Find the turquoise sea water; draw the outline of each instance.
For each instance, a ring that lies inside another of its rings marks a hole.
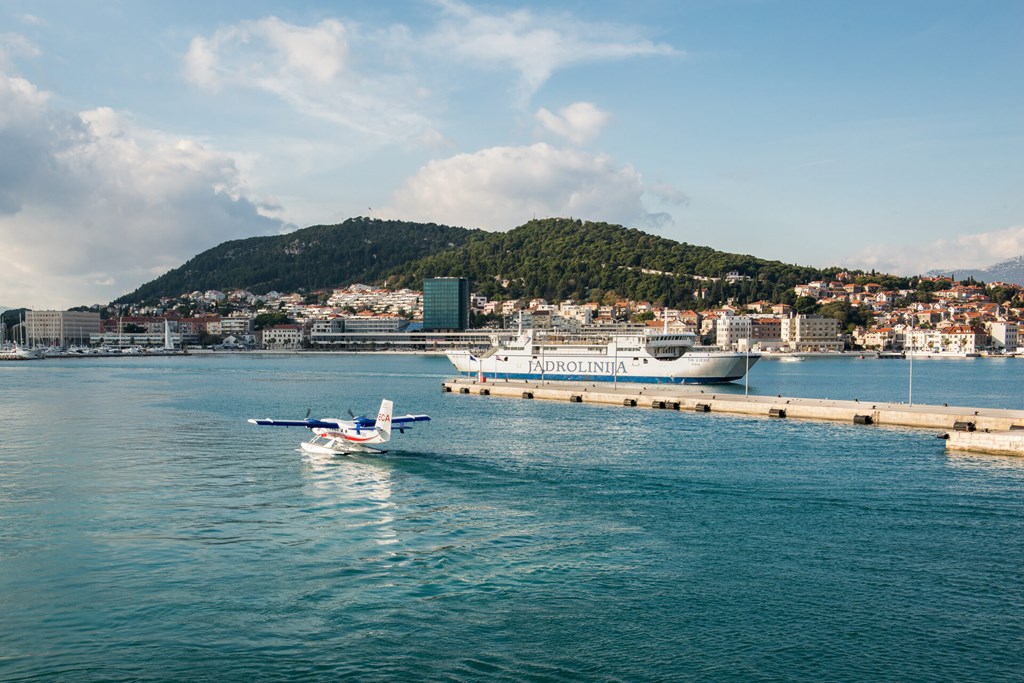
[[[942,442],[923,431],[442,394],[439,385],[452,371],[444,358],[369,356],[208,356],[164,359],[81,359],[0,365],[0,680],[118,680],[793,681],[1022,680],[1024,669],[1024,459],[945,453]],[[908,362],[843,359],[759,363],[751,374],[750,393],[908,401]],[[392,452],[380,456],[314,457],[295,452],[305,430],[255,427],[248,417],[344,416],[347,408],[373,415],[382,397],[394,398],[396,414],[428,412],[435,420],[395,439]],[[913,401],[1023,408],[1024,360],[915,361]]]

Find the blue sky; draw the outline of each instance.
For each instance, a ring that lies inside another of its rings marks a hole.
[[[805,265],[862,267],[909,274],[931,269],[984,266],[1024,252],[1024,4],[1018,1],[794,2],[766,0],[640,0],[628,3],[411,1],[407,2],[60,2],[7,0],[0,13],[0,303],[42,308],[106,302],[224,240],[282,232],[362,215],[506,230],[537,216],[570,216],[623,224],[681,241]]]

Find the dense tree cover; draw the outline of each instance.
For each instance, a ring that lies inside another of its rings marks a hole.
[[[471,278],[473,290],[494,299],[543,297],[549,300],[605,301],[621,298],[645,300],[662,305],[703,308],[731,300],[740,305],[763,299],[781,301],[794,285],[839,272],[805,268],[678,242],[616,225],[558,218],[535,220],[506,233],[475,233],[463,246],[439,252],[392,270],[390,281],[397,286],[419,287],[425,277],[462,276]],[[730,283],[723,280],[699,280],[696,276],[720,278],[733,270],[751,279]]]
[[[679,242],[616,225],[562,218],[537,219],[507,232],[489,232],[437,225],[355,218],[339,225],[315,226],[284,235],[227,241],[113,303],[153,303],[162,296],[174,297],[191,291],[246,289],[261,294],[271,290],[305,293],[307,303],[324,300],[315,291],[359,282],[374,283],[386,278],[391,285],[420,289],[426,277],[459,276],[471,278],[473,290],[496,300],[539,296],[552,301],[573,300],[612,303],[621,298],[649,301],[657,305],[702,309],[729,302],[741,306],[760,300],[791,304],[801,312],[817,311],[814,300],[798,301],[793,286],[816,280],[830,281],[844,269],[803,267]],[[913,299],[926,300],[946,283],[856,271],[850,274],[858,284],[876,283],[887,289],[916,289]],[[745,277],[730,283],[723,276],[734,271]]]
[[[354,283],[379,281],[389,271],[399,265],[422,256],[461,245],[479,231],[440,225],[378,220],[360,217],[347,220],[343,224],[314,226],[283,235],[259,237],[229,241],[199,254],[181,266],[142,286],[113,303],[151,303],[163,296],[172,297],[193,291],[245,289],[261,294],[273,290],[284,292],[302,292]]]
[[[6,337],[0,341],[8,341],[13,339],[14,330],[13,328],[21,323],[28,309],[23,308],[11,309],[6,310],[0,314],[0,320],[6,327]]]
[[[844,300],[821,305],[816,312],[821,315],[837,319],[841,330],[850,331],[857,327],[867,327],[871,325],[873,317],[869,308],[861,306],[853,306]]]
[[[272,312],[270,313],[262,313],[256,316],[253,322],[253,326],[254,330],[260,330],[268,327],[272,327],[277,325],[288,324],[292,322],[284,312]]]

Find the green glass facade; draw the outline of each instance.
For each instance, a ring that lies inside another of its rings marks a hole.
[[[469,282],[467,278],[446,277],[425,279],[423,288],[424,330],[467,330],[469,323]]]

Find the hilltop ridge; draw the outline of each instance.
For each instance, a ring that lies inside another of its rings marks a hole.
[[[503,233],[430,224],[355,218],[338,225],[314,226],[283,235],[228,241],[193,257],[183,265],[121,297],[114,303],[138,303],[195,291],[245,289],[262,294],[270,290],[312,292],[359,282],[386,282],[393,287],[420,288],[425,277],[458,276],[470,277],[474,290],[493,298],[541,297],[551,300],[598,300],[616,296],[690,306],[733,298],[739,303],[792,298],[792,287],[799,282],[830,277],[841,269],[812,269],[680,242],[618,225],[567,218],[537,219]]]
[[[434,252],[458,246],[480,231],[442,225],[380,220],[357,216],[335,225],[316,225],[285,234],[228,241],[198,254],[180,266],[118,298],[114,303],[134,303],[203,290],[247,289],[263,293],[269,291],[312,291],[360,281],[378,281],[393,267]]]

